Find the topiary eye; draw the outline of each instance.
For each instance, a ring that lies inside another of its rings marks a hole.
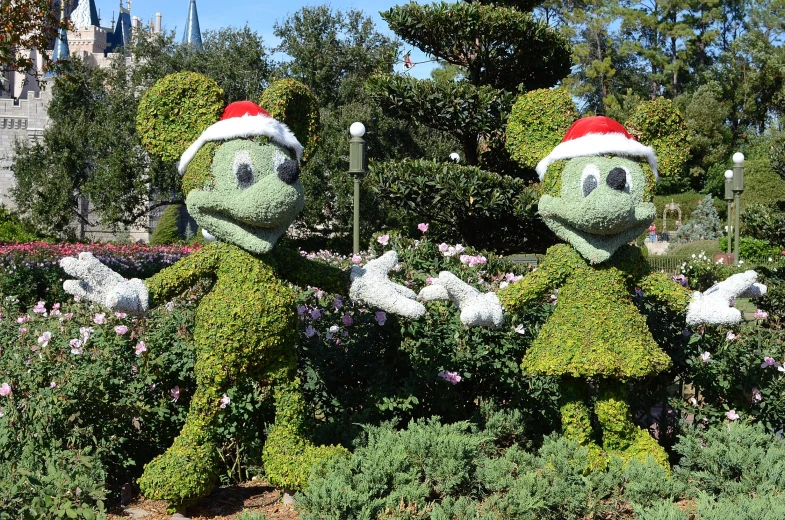
[[[233,169],[238,186],[242,191],[254,184],[254,171],[250,155],[248,151],[238,151],[235,155],[233,165]]]
[[[593,164],[588,164],[583,171],[581,179],[581,184],[584,197],[588,196],[599,184],[599,168]]]

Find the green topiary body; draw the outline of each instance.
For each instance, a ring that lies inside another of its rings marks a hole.
[[[667,465],[667,455],[647,432],[638,428],[631,420],[628,406],[624,399],[623,381],[660,373],[670,367],[670,358],[655,342],[644,318],[633,303],[632,296],[637,288],[676,311],[684,311],[689,303],[689,293],[662,273],[651,271],[638,248],[628,245],[622,246],[605,262],[593,266],[569,245],[561,244],[549,249],[540,267],[520,281],[499,292],[499,299],[507,312],[520,312],[526,304],[538,300],[549,291],[558,290],[556,309],[543,326],[521,363],[525,373],[563,377],[561,413],[563,433],[590,449],[590,469],[602,469],[607,462],[604,454],[612,453],[626,460],[653,457],[663,465]],[[584,378],[591,378],[600,392],[593,405],[594,413],[602,431],[602,439],[594,440],[589,391]]]
[[[344,290],[349,281],[347,275],[327,267],[297,266],[308,262],[298,255],[283,250],[265,255],[255,255],[228,243],[213,243],[145,281],[152,305],[163,303],[205,277],[213,281],[212,290],[201,300],[196,314],[194,336],[197,358],[195,369],[197,384],[185,425],[180,435],[166,452],[147,465],[138,483],[146,498],[167,500],[174,504],[182,504],[210,493],[218,478],[218,451],[215,436],[215,426],[220,414],[222,396],[241,377],[252,377],[275,384],[276,422],[267,437],[277,449],[265,449],[266,470],[270,481],[285,488],[302,488],[314,460],[343,452],[343,448],[315,447],[305,439],[305,409],[297,382],[292,377],[296,364],[294,345],[296,338],[295,295],[280,276],[309,272],[309,280],[325,275],[318,283],[327,290]]]

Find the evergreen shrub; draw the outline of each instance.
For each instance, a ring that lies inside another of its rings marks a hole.
[[[757,239],[768,241],[772,245],[777,246],[781,249],[785,249],[785,212],[775,206],[768,206],[758,204],[743,208],[740,216],[742,225],[741,230],[744,235]]]
[[[162,213],[150,238],[150,246],[169,245],[176,244],[182,241],[183,237],[181,237],[179,232],[181,213],[183,205],[179,204],[174,204],[166,207]]]
[[[712,195],[706,195],[702,201],[698,206],[691,214],[689,220],[677,231],[671,237],[671,242],[675,245],[703,240],[715,240],[721,237],[724,233],[724,227],[714,206]]]
[[[432,225],[429,231],[436,240],[462,243],[501,254],[521,252],[540,253],[555,242],[555,237],[537,216],[537,192],[523,180],[502,176],[473,167],[441,162],[434,160],[408,160],[395,162],[375,163],[369,168],[374,188],[382,205],[403,212],[405,228],[414,228],[418,222],[428,222]]]

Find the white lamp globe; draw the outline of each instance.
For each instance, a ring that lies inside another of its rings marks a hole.
[[[735,152],[732,158],[734,163],[737,164],[741,164],[743,163],[745,158],[743,154],[740,152]]]
[[[724,173],[725,178],[727,179],[731,179],[733,176],[733,171],[731,170],[726,170]]]
[[[363,123],[359,122],[354,122],[350,127],[349,131],[352,137],[363,137],[365,133],[365,127]]]
[[[449,155],[450,160],[457,164],[458,163],[460,162],[460,156],[458,153],[454,152]]]

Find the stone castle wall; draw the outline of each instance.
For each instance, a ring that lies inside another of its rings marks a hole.
[[[47,107],[52,95],[47,91],[43,91],[37,95],[31,92],[24,98],[16,99],[0,98],[0,203],[13,209],[14,204],[8,191],[15,185],[13,173],[10,168],[14,141],[17,139],[25,141],[40,139],[48,122]]]

